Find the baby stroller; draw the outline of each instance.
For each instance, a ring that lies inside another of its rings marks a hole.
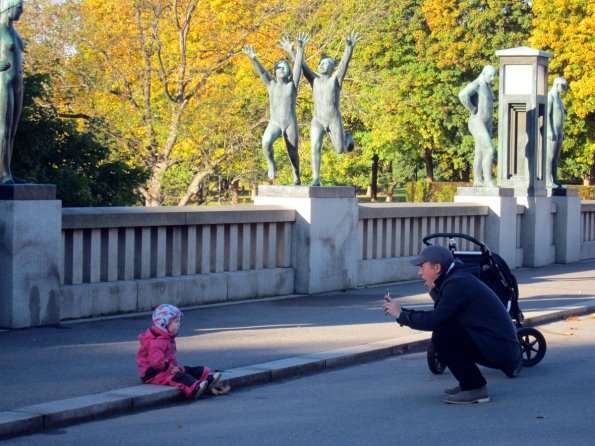
[[[448,248],[452,251],[454,256],[467,265],[477,265],[480,279],[496,293],[508,310],[509,314],[517,329],[517,333],[521,346],[524,367],[531,367],[539,363],[544,357],[546,350],[546,342],[544,336],[535,328],[523,326],[524,317],[518,303],[518,286],[516,278],[512,273],[504,260],[495,253],[491,252],[485,244],[474,238],[465,234],[457,233],[434,233],[423,238],[423,243],[431,246],[430,240],[437,238],[448,238]],[[427,360],[430,370],[437,375],[443,373],[446,367],[434,345],[430,343],[427,352]],[[464,239],[479,247],[479,251],[459,251],[455,239],[457,238]]]

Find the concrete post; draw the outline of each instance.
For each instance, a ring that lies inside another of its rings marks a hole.
[[[524,206],[525,211],[521,220],[521,237],[523,252],[523,267],[538,267],[553,264],[556,256],[553,236],[553,232],[555,208],[550,197],[540,196],[517,196],[517,204]]]
[[[555,256],[556,263],[570,263],[580,261],[581,243],[581,236],[580,232],[581,228],[581,202],[576,189],[551,189],[552,200],[556,207],[556,212],[554,216],[554,243],[556,251]]]
[[[522,258],[522,252],[517,247],[516,227],[517,207],[516,198],[513,196],[514,190],[511,188],[460,187],[457,191],[454,201],[458,203],[476,203],[489,206],[489,212],[486,219],[485,234],[485,240],[482,240],[492,252],[499,254],[507,263],[512,268],[521,266]]]
[[[61,238],[61,202],[55,199],[55,185],[0,185],[0,328],[21,328],[59,323],[60,319],[60,276]]]
[[[258,205],[282,205],[296,210],[297,216],[293,235],[292,264],[296,271],[295,284],[295,292],[309,294],[342,289],[352,288],[357,285],[358,269],[357,240],[358,206],[354,188],[350,187],[269,186],[268,186],[260,186],[254,203]]]

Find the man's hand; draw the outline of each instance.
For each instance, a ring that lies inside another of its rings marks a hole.
[[[401,306],[388,296],[387,295],[383,297],[385,301],[383,305],[383,310],[385,315],[389,315],[397,319],[400,315],[402,311]]]

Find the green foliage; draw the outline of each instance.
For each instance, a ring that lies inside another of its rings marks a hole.
[[[409,0],[405,1],[390,1],[382,19],[369,28],[366,38],[369,43],[359,56],[367,72],[358,73],[368,84],[366,106],[367,145],[362,148],[368,159],[374,154],[387,161],[384,168],[392,168],[393,182],[398,183],[419,168],[420,163],[424,164],[427,177],[433,180],[454,181],[469,181],[473,155],[473,142],[467,127],[468,112],[459,102],[457,95],[464,85],[478,76],[485,64],[497,64],[496,50],[525,44],[531,29],[531,9],[527,2],[513,2],[502,0],[463,2],[456,0]]]
[[[595,182],[595,42],[594,33],[595,3],[591,0],[534,0],[533,9],[535,14],[533,35],[530,42],[534,47],[549,51],[554,55],[550,63],[550,83],[556,76],[564,76],[568,82],[569,90],[562,96],[567,112],[565,123],[565,140],[562,148],[560,178],[570,181],[586,179]]]
[[[426,180],[421,180],[414,182],[410,182],[406,184],[406,201],[411,202],[453,202],[458,188],[461,187],[469,186],[469,183],[461,182],[430,182]]]
[[[595,186],[569,186],[567,187],[579,189],[578,190],[579,196],[581,200],[595,200]]]
[[[432,189],[430,199],[430,201],[435,202],[453,202],[456,194],[459,187],[466,187],[470,186],[470,183],[460,182],[434,182],[432,185]]]
[[[52,107],[39,104],[47,102],[47,76],[37,74],[25,77],[25,88],[26,94],[13,152],[12,169],[14,175],[27,182],[42,184],[55,184],[57,188],[57,197],[62,200],[64,207],[83,206],[126,206],[139,204],[141,197],[135,190],[148,177],[142,169],[131,167],[121,160],[111,158],[108,146],[99,142],[96,136],[105,124],[97,123],[96,127],[79,130],[72,121],[60,119]]]
[[[431,188],[432,182],[425,180],[421,180],[414,182],[410,182],[406,184],[406,202],[426,202],[430,201],[431,192]]]
[[[340,59],[348,30],[360,30],[364,39],[357,44],[341,94],[341,108],[345,129],[353,134],[357,149],[349,155],[336,155],[327,136],[324,141],[321,172],[323,185],[352,185],[362,189],[370,185],[372,160],[378,158],[378,183],[388,194],[396,186],[427,177],[435,181],[465,182],[470,180],[474,143],[467,127],[468,111],[459,103],[457,93],[470,81],[477,77],[486,63],[497,65],[496,50],[526,45],[553,52],[550,79],[561,74],[569,80],[569,91],[562,97],[568,110],[559,176],[564,181],[577,181],[595,170],[594,68],[593,2],[588,0],[468,0],[319,0],[264,3],[253,0],[161,1],[42,0],[33,3],[21,21],[35,17],[33,31],[19,25],[28,44],[28,62],[39,72],[53,72],[60,81],[53,91],[52,105],[62,112],[92,116],[114,135],[114,159],[133,160],[152,174],[143,191],[147,204],[204,204],[225,199],[230,183],[249,189],[268,182],[260,140],[268,119],[268,93],[240,48],[249,42],[269,71],[284,54],[277,46],[280,37],[304,31],[312,37],[306,48],[306,61],[314,69],[322,53]],[[300,137],[299,148],[303,185],[311,179],[309,129],[312,116],[312,89],[302,77],[297,104]],[[282,140],[274,144],[279,175],[272,184],[291,184],[291,169]],[[172,18],[175,5],[179,14],[187,7],[191,18],[182,45]],[[426,194],[428,199],[447,200],[455,192],[445,186]]]

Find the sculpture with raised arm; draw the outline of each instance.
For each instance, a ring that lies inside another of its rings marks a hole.
[[[23,97],[23,73],[22,56],[24,48],[24,43],[14,28],[12,23],[19,19],[23,11],[23,0],[0,0],[0,7],[0,184],[14,184],[15,180],[12,175],[10,168],[14,139],[22,107]]]
[[[324,134],[328,132],[334,148],[337,153],[349,152],[353,150],[354,144],[351,135],[344,131],[340,109],[340,95],[342,86],[355,45],[361,38],[359,32],[351,31],[347,37],[345,50],[336,71],[334,72],[335,60],[328,56],[322,56],[318,65],[318,73],[313,72],[307,64],[303,62],[303,74],[312,86],[313,91],[314,107],[313,118],[311,124],[311,154],[313,178],[310,186],[320,186],[321,150]],[[285,41],[282,46],[289,54],[293,55],[291,44]]]
[[[565,107],[559,95],[567,89],[567,81],[562,77],[557,77],[554,81],[551,89],[548,94],[547,111],[547,138],[546,171],[546,186],[561,188],[562,186],[558,179],[557,172],[564,135],[563,127],[565,116]]]
[[[297,50],[293,70],[291,72],[289,64],[286,60],[281,60],[276,63],[274,68],[275,76],[271,76],[258,60],[252,47],[248,44],[244,48],[244,52],[250,59],[257,72],[267,87],[270,109],[270,116],[268,125],[262,137],[262,147],[268,162],[268,176],[272,181],[275,177],[276,167],[274,157],[273,144],[279,137],[283,136],[286,147],[291,163],[295,185],[301,185],[299,165],[298,142],[298,128],[296,112],[296,104],[297,92],[302,71],[302,64],[304,47],[309,39],[307,34],[299,33],[297,39]]]
[[[461,102],[471,113],[468,122],[468,127],[475,141],[474,157],[473,164],[474,186],[484,186],[489,187],[493,186],[492,179],[492,166],[494,149],[492,143],[493,97],[491,84],[497,73],[496,68],[490,65],[486,65],[483,69],[479,77],[470,83],[460,92],[458,96]]]

